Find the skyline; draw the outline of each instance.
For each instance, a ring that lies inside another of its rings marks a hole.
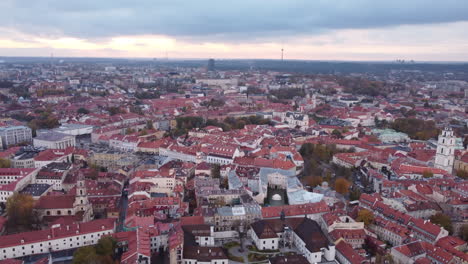
[[[142,0],[137,3],[129,3],[125,1],[102,2],[82,1],[78,3],[65,3],[53,0],[39,1],[7,1],[0,3],[1,24],[0,29],[0,56],[48,57],[52,54],[57,57],[161,58],[182,59],[280,59],[283,47],[285,60],[389,61],[397,59],[427,61],[468,62],[468,5],[462,1],[453,0],[428,4],[422,0],[413,1],[410,5],[398,0],[387,4],[364,0],[356,1],[351,4],[341,0],[312,2],[300,0],[287,3],[280,1],[240,1],[220,4],[215,1],[199,1],[195,4],[183,1],[167,3]]]

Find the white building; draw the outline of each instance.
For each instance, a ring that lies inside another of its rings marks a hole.
[[[455,137],[451,128],[445,128],[439,136],[437,144],[437,148],[435,162],[435,167],[442,169],[452,174],[455,157],[456,137]]]
[[[76,142],[75,140],[75,136],[56,132],[50,131],[48,132],[43,132],[41,133],[35,138],[33,140],[34,147],[42,147],[50,149],[64,149],[70,147],[75,147]]]
[[[8,127],[0,127],[0,136],[3,149],[4,148],[21,143],[28,142],[28,143],[32,141],[32,131],[29,127],[23,126],[12,126]]]
[[[31,255],[40,254],[71,249],[97,244],[100,237],[113,234],[115,227],[115,219],[102,219],[80,224],[64,225],[57,224],[53,225],[51,229],[27,232],[4,236],[0,240],[0,260],[22,257]]]
[[[271,219],[258,221],[251,224],[251,228],[248,232],[257,248],[261,250],[276,250],[282,247],[294,246],[310,263],[317,263],[322,262],[322,258],[328,261],[335,261],[335,246],[326,236],[315,221],[305,217],[289,218],[280,217],[282,219]]]
[[[32,168],[0,168],[0,203],[5,203],[10,196],[16,192],[21,191],[25,187],[32,182],[39,170]]]
[[[59,127],[52,130],[59,133],[60,133],[77,136],[80,135],[82,135],[91,134],[93,130],[93,126],[88,125],[76,124],[63,124]]]

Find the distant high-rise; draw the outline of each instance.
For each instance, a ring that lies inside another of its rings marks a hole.
[[[213,59],[209,59],[207,65],[207,70],[210,71],[215,71],[215,60]]]

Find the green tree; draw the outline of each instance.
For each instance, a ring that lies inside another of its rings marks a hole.
[[[438,213],[430,217],[431,222],[438,225],[442,227],[446,230],[451,234],[452,234],[453,230],[452,222],[450,217],[447,215],[440,213]]]
[[[74,254],[73,259],[73,264],[110,264],[115,263],[114,258],[114,254],[117,247],[117,242],[114,237],[108,236],[104,236],[99,239],[97,244],[93,246],[88,246],[79,248]]]
[[[91,112],[87,109],[82,107],[78,109],[77,112],[77,113],[82,114],[87,114]]]
[[[361,193],[361,192],[358,188],[354,188],[350,193],[350,200],[353,201],[359,200]]]
[[[365,226],[367,226],[373,223],[374,219],[374,215],[371,211],[364,209],[363,209],[358,212],[358,216],[356,219],[356,221],[360,222],[364,222]]]
[[[84,246],[86,247],[81,247],[76,250],[73,255],[73,264],[97,264],[101,263],[97,254],[96,253],[95,247],[91,246]]]
[[[113,237],[109,236],[103,236],[105,237],[101,237],[98,242],[95,246],[96,252],[98,255],[105,256],[112,256],[114,253],[115,249],[117,246],[117,242]]]

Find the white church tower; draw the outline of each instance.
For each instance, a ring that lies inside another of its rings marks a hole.
[[[453,170],[454,161],[455,157],[455,146],[456,138],[451,128],[446,127],[442,132],[438,139],[436,156],[435,161],[435,167],[445,170],[451,174]]]
[[[78,176],[76,187],[76,193],[74,205],[75,211],[84,213],[83,214],[83,220],[84,222],[89,221],[92,219],[93,212],[92,208],[92,204],[89,202],[88,197],[87,190],[85,182],[85,179],[82,173],[80,172]]]

